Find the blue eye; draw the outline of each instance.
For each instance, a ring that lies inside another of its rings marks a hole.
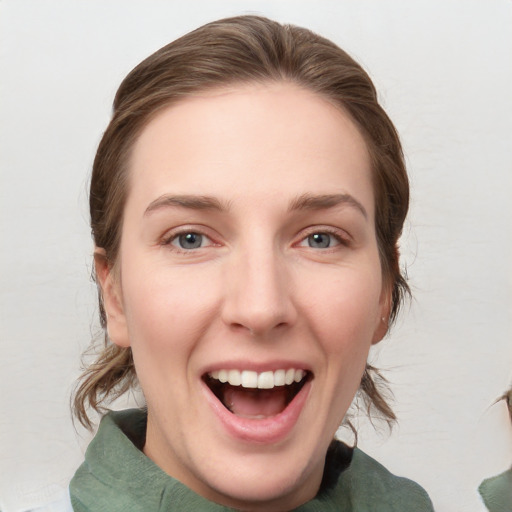
[[[182,249],[190,250],[199,248],[204,245],[204,240],[206,237],[201,234],[193,232],[189,232],[187,233],[183,233],[178,235],[172,239],[171,244],[178,247]]]
[[[305,238],[301,244],[302,246],[306,246],[311,248],[320,249],[324,249],[336,246],[340,244],[340,239],[336,235],[326,232],[317,232],[309,235]]]

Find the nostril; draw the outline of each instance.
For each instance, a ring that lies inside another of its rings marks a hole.
[[[269,333],[276,330],[282,330],[288,326],[288,322],[280,322],[271,328],[254,326],[250,324],[246,325],[239,323],[234,322],[230,324],[230,327],[233,331],[243,333],[241,332],[245,332],[252,336],[258,336],[262,335],[264,336]]]
[[[254,334],[252,329],[251,328],[240,323],[231,323],[230,328],[236,331],[246,331],[250,333],[251,335]]]

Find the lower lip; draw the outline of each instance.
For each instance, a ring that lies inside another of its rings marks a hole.
[[[207,385],[203,383],[207,401],[224,427],[231,436],[241,441],[254,443],[269,444],[275,443],[282,440],[287,437],[294,427],[298,420],[310,391],[312,381],[308,380],[304,385],[299,392],[282,412],[277,415],[261,419],[253,419],[240,417],[227,410],[224,406],[211,391]]]

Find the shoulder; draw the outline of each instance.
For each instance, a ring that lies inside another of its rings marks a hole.
[[[338,488],[341,492],[350,495],[352,503],[358,506],[353,510],[378,510],[382,512],[408,512],[412,510],[416,512],[433,512],[433,505],[427,493],[421,486],[409,479],[394,475],[381,464],[360,450],[355,448],[349,468],[343,472],[340,478]]]
[[[357,486],[364,486],[366,496],[375,503],[384,501],[390,508],[390,510],[411,510],[410,506],[414,505],[413,509],[417,512],[423,511],[427,512],[433,511],[432,503],[427,493],[421,486],[409,479],[397,476],[388,471],[385,467],[374,459],[358,449],[355,448],[352,463],[350,469],[353,475],[358,482]]]
[[[487,509],[491,512],[505,512],[510,511],[512,500],[512,467],[510,469],[496,476],[487,479],[482,482],[479,487],[478,490]]]

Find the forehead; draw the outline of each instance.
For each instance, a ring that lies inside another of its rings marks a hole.
[[[146,126],[135,143],[130,160],[130,195],[144,196],[147,202],[164,193],[189,193],[237,197],[246,194],[263,197],[315,193],[322,194],[338,192],[356,194],[372,214],[373,198],[370,160],[365,142],[357,127],[348,114],[319,95],[290,83],[244,85],[221,88],[187,98],[163,110]]]

